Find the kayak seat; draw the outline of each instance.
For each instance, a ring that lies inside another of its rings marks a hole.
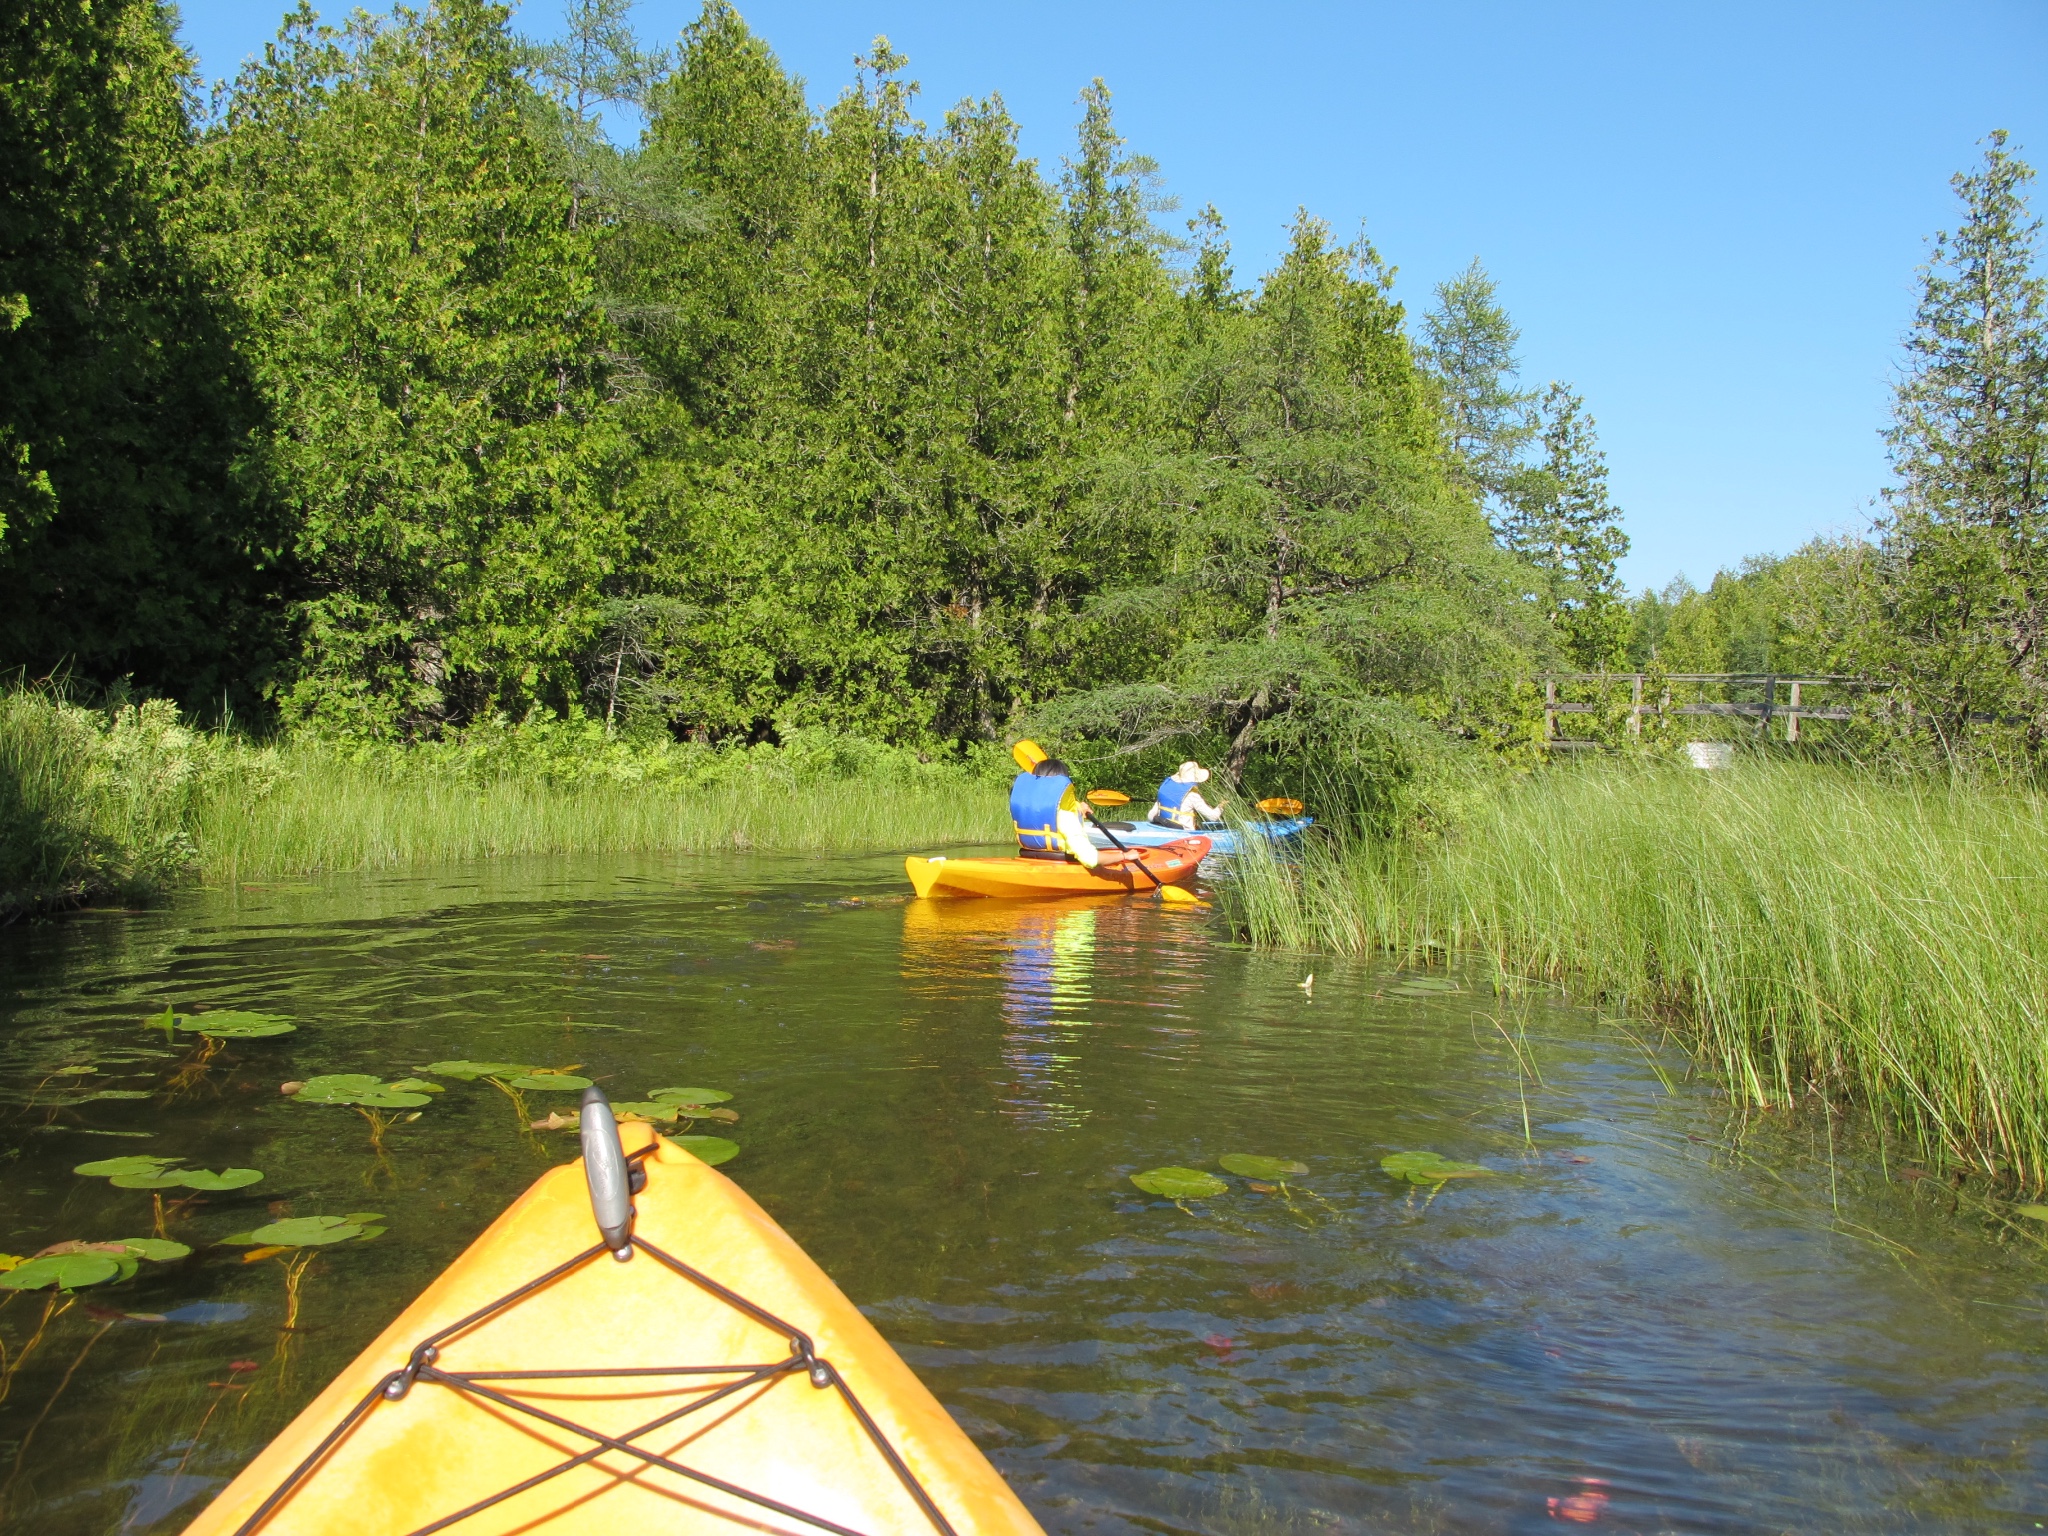
[[[1071,856],[1061,850],[1019,849],[1020,858],[1053,862],[1068,862]]]

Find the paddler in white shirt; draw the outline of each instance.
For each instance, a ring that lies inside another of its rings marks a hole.
[[[1194,760],[1185,762],[1161,784],[1148,818],[1156,825],[1177,827],[1186,832],[1194,832],[1201,820],[1216,821],[1221,819],[1222,805],[1210,806],[1195,787],[1210,780],[1210,772]]]

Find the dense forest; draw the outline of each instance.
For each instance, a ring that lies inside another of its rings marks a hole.
[[[1528,743],[1532,674],[1649,664],[1881,674],[1909,689],[1905,715],[1951,743],[1981,717],[2036,753],[2048,735],[2048,552],[2042,536],[2048,348],[2024,166],[1995,134],[1981,168],[1958,179],[1965,221],[1932,252],[1890,434],[1898,480],[1871,537],[1821,545],[1688,589],[1628,600],[1615,574],[1627,546],[1587,403],[1566,384],[1523,385],[1514,327],[1478,262],[1411,316],[1375,246],[1303,210],[1273,271],[1241,276],[1216,209],[1180,216],[1152,163],[1123,142],[1101,81],[1080,91],[1074,147],[1054,169],[1025,158],[997,95],[921,120],[908,64],[880,38],[823,111],[725,0],[711,0],[671,49],[644,46],[622,0],[573,0],[561,42],[525,42],[502,6],[455,0],[326,27],[302,5],[263,54],[205,100],[165,0],[23,0],[0,23],[0,663],[21,678],[174,698],[195,718],[335,736],[417,741],[493,720],[583,716],[629,737],[756,743],[815,726],[940,754],[1026,727],[1133,748],[1212,751],[1239,771],[1261,755],[1384,761],[1457,743]],[[630,145],[607,137],[621,110],[642,129]]]

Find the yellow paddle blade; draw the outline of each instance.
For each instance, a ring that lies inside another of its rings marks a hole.
[[[1257,805],[1260,810],[1269,814],[1289,816],[1299,815],[1305,808],[1303,802],[1296,799],[1281,797],[1258,800]]]
[[[1013,759],[1022,771],[1028,772],[1049,756],[1036,742],[1028,739],[1021,739],[1010,748]]]
[[[1196,895],[1176,885],[1162,885],[1158,891],[1160,899],[1164,904],[1203,907],[1207,905]]]
[[[1085,798],[1092,804],[1101,807],[1121,806],[1131,803],[1131,797],[1121,792],[1110,789],[1096,789],[1088,792]]]

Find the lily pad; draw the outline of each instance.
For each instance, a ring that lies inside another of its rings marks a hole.
[[[294,1097],[303,1102],[384,1108],[403,1108],[424,1106],[430,1102],[428,1094],[405,1090],[401,1084],[386,1084],[370,1074],[330,1074],[307,1079]]]
[[[229,1167],[216,1173],[205,1169],[183,1170],[167,1176],[174,1178],[185,1187],[205,1191],[227,1191],[246,1187],[260,1181],[264,1176],[261,1170]]]
[[[289,1247],[321,1246],[364,1237],[370,1232],[363,1221],[337,1216],[289,1217],[223,1241],[245,1245]]]
[[[724,1163],[736,1156],[740,1149],[737,1144],[724,1138],[704,1135],[686,1135],[673,1138],[674,1143],[707,1164],[714,1166]]]
[[[591,1079],[565,1073],[548,1073],[530,1072],[508,1080],[508,1086],[524,1091],[579,1091],[593,1085]]]
[[[1229,1186],[1222,1180],[1204,1171],[1176,1166],[1165,1166],[1131,1175],[1131,1182],[1144,1192],[1175,1200],[1207,1198],[1225,1192]]]
[[[96,1177],[112,1177],[128,1175],[154,1174],[176,1163],[176,1159],[157,1156],[131,1155],[93,1161],[75,1166],[72,1171],[77,1174]]]
[[[1480,1165],[1448,1160],[1433,1151],[1395,1153],[1383,1159],[1381,1165],[1384,1171],[1398,1178],[1404,1178],[1415,1184],[1440,1184],[1450,1179],[1492,1175],[1493,1171]]]
[[[144,1027],[164,1029],[167,1039],[175,1028],[183,1027],[189,1023],[189,1016],[177,1013],[168,1006],[161,1014],[150,1016],[141,1021]]]
[[[674,1121],[682,1111],[677,1104],[651,1101],[623,1101],[611,1103],[611,1107],[615,1115],[631,1114],[647,1120],[662,1121]]]
[[[1289,1177],[1309,1172],[1307,1165],[1296,1161],[1258,1155],[1233,1153],[1222,1156],[1218,1161],[1225,1171],[1252,1179],[1282,1181]]]
[[[153,1262],[166,1262],[188,1256],[192,1251],[189,1246],[175,1241],[157,1238],[115,1239],[129,1253]]]
[[[350,1103],[353,1095],[365,1091],[373,1091],[382,1088],[381,1080],[370,1074],[351,1073],[322,1075],[305,1080],[295,1097],[308,1102]]]
[[[652,1101],[693,1105],[709,1105],[725,1102],[734,1097],[731,1093],[719,1090],[693,1087],[674,1087],[649,1090],[647,1097]]]
[[[122,1277],[124,1266],[115,1256],[96,1252],[73,1252],[32,1259],[0,1275],[0,1287],[15,1290],[34,1290],[52,1286],[68,1291]]]
[[[513,1077],[532,1071],[533,1067],[523,1064],[488,1061],[473,1061],[459,1059],[432,1063],[418,1070],[469,1082],[482,1077]]]
[[[266,1038],[295,1032],[296,1026],[288,1016],[264,1012],[237,1010],[219,1010],[183,1018],[178,1021],[178,1028],[213,1038],[230,1039]]]
[[[183,1175],[175,1170],[161,1170],[147,1173],[115,1175],[109,1181],[114,1188],[137,1190],[145,1189],[156,1190],[183,1186]]]
[[[436,1094],[446,1092],[444,1085],[417,1078],[407,1078],[395,1081],[388,1085],[389,1089],[402,1092]]]

